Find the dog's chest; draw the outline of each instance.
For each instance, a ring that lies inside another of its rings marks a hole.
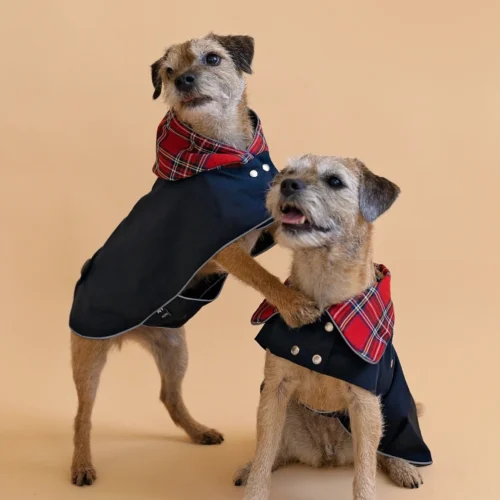
[[[298,401],[314,410],[331,412],[344,410],[347,406],[347,384],[343,381],[303,369],[307,373],[303,373],[298,387],[296,392]]]
[[[297,384],[294,393],[296,401],[307,406],[312,409],[320,411],[331,412],[344,410],[348,405],[349,392],[347,383],[333,377],[320,374],[270,354],[269,355],[271,363],[282,372],[285,379],[293,380]]]
[[[323,259],[314,259],[293,263],[291,280],[296,288],[306,295],[312,298],[321,310],[338,301],[339,293],[336,284],[332,282],[330,274],[328,271],[328,266]]]

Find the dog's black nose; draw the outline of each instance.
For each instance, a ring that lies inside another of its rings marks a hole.
[[[282,194],[285,196],[290,196],[301,190],[305,187],[305,184],[301,181],[297,179],[286,179],[282,181],[280,189]]]
[[[188,91],[192,89],[194,85],[195,81],[195,75],[191,73],[184,73],[176,78],[175,81],[176,88],[180,91]]]

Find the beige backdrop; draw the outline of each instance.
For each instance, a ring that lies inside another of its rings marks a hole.
[[[3,236],[0,251],[2,335],[0,349],[0,497],[8,499],[239,499],[243,492],[231,486],[232,471],[251,456],[263,353],[253,340],[257,330],[249,325],[249,317],[260,301],[258,294],[231,279],[219,301],[194,318],[189,328],[190,366],[184,387],[187,403],[196,418],[225,432],[226,442],[220,447],[192,446],[158,403],[159,381],[153,361],[133,344],[112,357],[104,373],[94,416],[94,458],[100,477],[92,489],[79,490],[68,483],[72,422],[76,401],[70,373],[67,320],[74,284],[81,266],[151,185],[156,127],[166,109],[152,100],[149,67],[167,45],[214,30],[222,34],[252,34],[256,39],[255,73],[249,80],[250,102],[261,116],[276,164],[282,167],[288,156],[306,152],[357,156],[402,187],[402,197],[378,225],[375,257],[392,269],[397,316],[397,346],[415,397],[428,407],[422,426],[436,463],[423,471],[425,486],[417,491],[401,491],[379,476],[379,499],[498,499],[499,446],[499,323],[498,314],[500,78],[499,1],[468,2],[455,0],[327,2],[217,1],[10,1],[2,0],[0,16],[1,77],[0,108],[1,145],[0,220]],[[295,466],[274,474],[274,500],[349,499],[352,470],[320,471]],[[286,252],[275,248],[260,260],[270,269],[285,278],[289,261]]]

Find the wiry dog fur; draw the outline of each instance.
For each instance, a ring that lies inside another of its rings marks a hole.
[[[194,40],[169,48],[163,57],[152,65],[152,75],[155,86],[154,96],[158,97],[163,89],[165,101],[178,115],[181,121],[188,123],[200,134],[217,139],[238,149],[246,149],[252,139],[253,131],[248,114],[244,73],[251,73],[251,67],[254,51],[254,43],[252,38],[245,36],[220,36],[211,34],[205,38]],[[175,85],[176,78],[187,73],[196,79],[196,86],[189,94],[188,99],[205,100],[202,114],[198,105],[193,106],[191,100],[186,101]],[[211,55],[219,56],[219,62],[215,65],[207,65],[206,58]]]
[[[365,390],[337,379],[317,373],[273,355],[268,350],[265,365],[265,380],[258,411],[256,454],[254,460],[238,472],[235,481],[236,485],[246,484],[245,500],[263,500],[268,498],[271,472],[287,463],[300,462],[314,467],[339,466],[355,463],[354,500],[374,500],[377,462],[396,484],[409,488],[418,487],[422,482],[418,469],[404,460],[376,455],[383,430],[383,424],[379,398]],[[277,177],[268,195],[268,206],[279,225],[276,233],[278,243],[293,250],[291,285],[313,298],[321,309],[349,299],[374,284],[376,278],[372,258],[372,222],[392,205],[399,193],[399,188],[387,179],[375,175],[356,159],[307,155],[293,162]],[[343,429],[338,420],[311,412],[300,403],[325,411],[349,411],[353,438]],[[299,224],[286,224],[280,221],[291,209],[303,215]]]
[[[158,98],[163,91],[167,104],[174,109],[180,119],[188,124],[198,133],[244,150],[249,147],[254,133],[246,102],[244,73],[250,73],[254,50],[253,38],[245,36],[219,36],[212,34],[205,37],[170,47],[161,58],[152,65],[153,97]],[[117,337],[105,340],[91,340],[71,334],[73,374],[78,396],[78,411],[75,419],[74,452],[71,471],[73,483],[80,486],[92,484],[97,476],[91,459],[90,442],[91,416],[99,381],[109,350],[127,340],[136,340],[151,353],[157,364],[161,379],[160,397],[174,422],[186,431],[194,442],[202,444],[218,444],[224,440],[220,433],[199,423],[191,416],[184,403],[181,392],[181,384],[187,368],[187,351],[184,328],[170,329],[141,327]],[[272,303],[276,305],[291,326],[303,324],[315,319],[320,314],[313,302],[301,293],[284,286],[279,279],[262,268],[249,254],[261,232],[256,231],[221,251],[199,274],[227,272],[260,291]],[[178,79],[190,79],[188,87],[180,85]]]

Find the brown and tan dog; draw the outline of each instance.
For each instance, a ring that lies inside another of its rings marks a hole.
[[[250,73],[254,50],[253,38],[245,36],[219,36],[212,34],[170,47],[161,58],[152,65],[152,76],[155,89],[153,97],[158,98],[163,91],[166,102],[174,110],[181,121],[187,123],[195,132],[242,150],[249,146],[254,132],[246,100],[244,73]],[[71,334],[73,374],[78,396],[78,411],[75,419],[74,436],[74,451],[71,471],[73,484],[79,485],[92,484],[97,475],[92,463],[90,445],[91,416],[101,373],[111,348],[120,346],[124,341],[135,340],[148,350],[156,361],[161,377],[160,397],[174,422],[186,431],[194,442],[202,444],[218,444],[224,440],[220,433],[199,423],[191,416],[184,403],[181,393],[181,384],[187,368],[187,351],[184,328],[170,329],[147,327],[139,327],[120,336],[101,340],[87,339]],[[277,306],[290,325],[295,326],[312,321],[319,315],[318,309],[305,295],[284,286],[279,279],[262,268],[249,254],[259,236],[259,231],[255,231],[221,251],[202,270],[197,277],[212,273],[229,273],[261,292],[269,301]]]
[[[314,467],[339,466],[355,463],[354,500],[374,500],[377,462],[396,484],[409,488],[417,487],[423,482],[416,467],[401,459],[376,455],[383,429],[383,420],[379,397],[361,388],[338,379],[315,372],[266,351],[265,380],[258,409],[256,454],[254,460],[238,472],[235,481],[236,485],[246,484],[245,500],[264,500],[268,498],[271,472],[288,463],[300,462]],[[290,285],[313,298],[322,310],[358,295],[377,281],[372,258],[372,222],[392,205],[399,193],[399,188],[391,182],[372,173],[358,160],[307,155],[293,162],[276,177],[268,196],[268,207],[279,225],[276,235],[277,242],[293,251]],[[331,412],[348,410],[351,422],[353,439],[337,420],[311,412],[310,407]]]

